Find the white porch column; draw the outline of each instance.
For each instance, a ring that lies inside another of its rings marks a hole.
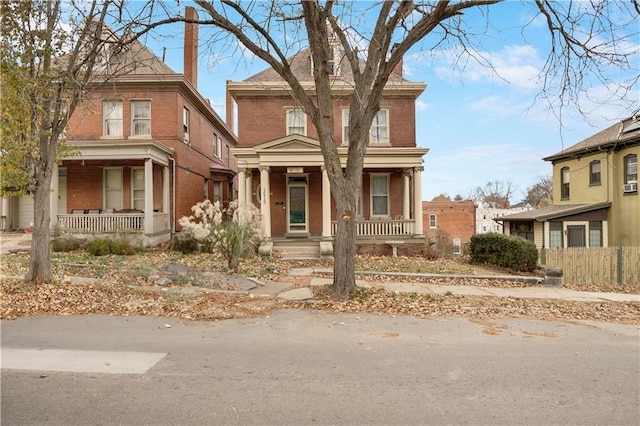
[[[410,174],[411,174],[410,170],[404,170],[403,173],[403,219],[407,220],[410,219]]]
[[[253,200],[252,196],[253,190],[252,173],[251,169],[247,169],[246,176],[246,194],[245,192],[246,200],[246,204],[249,205],[253,202]]]
[[[238,207],[244,207],[246,202],[246,169],[238,169]]]
[[[271,214],[270,210],[271,206],[270,197],[270,182],[269,167],[260,167],[260,207],[262,219],[263,231],[263,235],[265,239],[271,238]]]
[[[50,229],[54,229],[57,225],[58,221],[57,219],[59,199],[59,167],[55,162],[53,166],[52,172],[50,199]]]
[[[173,228],[172,220],[170,212],[170,170],[168,166],[164,166],[162,172],[163,172],[162,177],[162,212],[167,215],[168,221],[168,228],[171,229]]]
[[[331,199],[330,184],[326,168],[322,165],[322,235],[323,239],[327,238],[331,238]]]
[[[9,211],[9,200],[7,196],[1,198],[1,204],[2,202],[1,217],[0,230],[4,231],[5,230],[9,227],[9,220],[10,216]]]
[[[147,159],[145,162],[144,173],[145,191],[144,214],[144,233],[147,235],[153,234],[154,230],[153,194],[153,163],[151,159]]]
[[[415,226],[414,233],[419,236],[424,234],[423,227],[422,200],[422,194],[421,173],[424,169],[422,166],[414,168],[414,206]]]

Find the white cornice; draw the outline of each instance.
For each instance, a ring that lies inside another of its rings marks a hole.
[[[173,149],[166,146],[154,140],[144,141],[110,140],[86,140],[82,141],[68,141],[67,144],[73,147],[77,150],[77,154],[62,159],[67,160],[143,160],[150,159],[159,164],[167,166],[169,163],[168,157],[173,155]]]

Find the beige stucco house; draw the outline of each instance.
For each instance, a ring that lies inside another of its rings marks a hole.
[[[638,192],[638,158],[640,154],[640,115],[636,114],[560,152],[544,158],[553,163],[553,193],[554,205],[548,207],[510,215],[495,219],[504,223],[504,233],[519,235],[535,242],[539,248],[574,247],[640,246],[640,196]]]

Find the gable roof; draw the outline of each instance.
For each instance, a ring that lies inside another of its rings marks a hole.
[[[636,115],[622,120],[606,129],[601,131],[566,149],[550,156],[544,157],[543,160],[548,161],[553,161],[570,158],[583,156],[596,151],[607,150],[616,150],[622,147],[640,144],[640,116]]]

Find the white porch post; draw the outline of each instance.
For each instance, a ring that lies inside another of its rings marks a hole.
[[[403,173],[403,219],[410,219],[410,170],[404,170]]]
[[[238,172],[238,207],[244,207],[246,200],[246,169],[239,169]]]
[[[331,237],[331,201],[330,184],[326,168],[322,165],[322,235],[323,239]]]
[[[57,216],[58,212],[59,196],[59,166],[54,163],[52,173],[50,199],[50,229],[54,229],[58,222]]]
[[[424,170],[423,166],[414,168],[414,206],[415,226],[414,233],[418,236],[424,235],[423,226],[422,201],[422,195],[421,172]]]
[[[162,172],[163,172],[162,177],[162,184],[163,182],[162,191],[162,212],[167,215],[168,219],[168,228],[172,229],[173,226],[171,222],[170,207],[170,187],[169,183],[170,179],[170,172],[168,166],[164,166]]]
[[[253,202],[252,193],[253,193],[253,189],[252,174],[251,169],[247,169],[246,176],[246,190],[245,194],[246,198],[246,204],[249,205]]]
[[[263,235],[265,239],[271,238],[271,214],[270,209],[271,205],[270,198],[270,184],[269,167],[260,167],[260,207],[262,219],[263,231]]]
[[[147,235],[153,234],[154,230],[153,193],[153,163],[151,159],[147,159],[145,162],[144,173],[145,191],[144,214],[144,233]]]

